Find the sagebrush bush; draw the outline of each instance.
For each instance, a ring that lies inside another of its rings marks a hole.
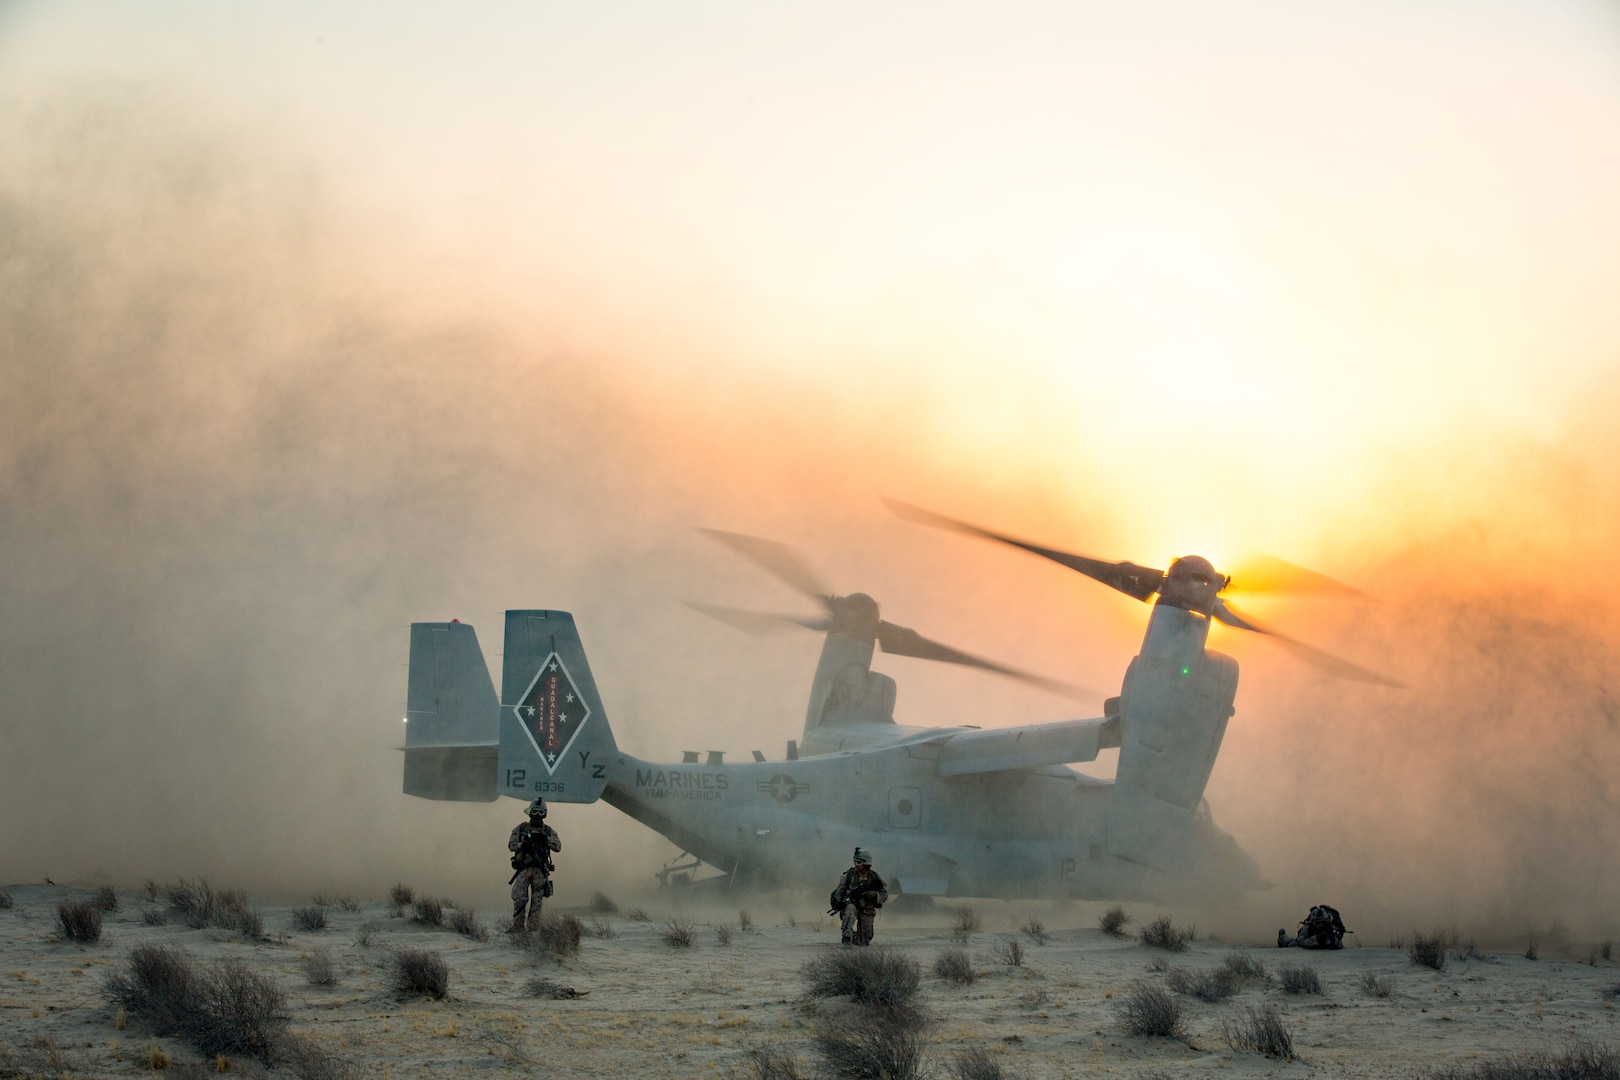
[[[968,906],[961,906],[956,911],[952,928],[953,936],[960,941],[968,941],[971,936],[982,928],[982,919],[974,909]]]
[[[1138,983],[1123,995],[1115,1006],[1121,1028],[1128,1034],[1137,1037],[1182,1037],[1185,1029],[1181,1003],[1176,996],[1164,988],[1150,983]]]
[[[142,920],[145,925],[154,926],[163,926],[168,924],[168,916],[166,912],[161,909],[148,909],[142,912]]]
[[[1412,962],[1438,971],[1444,968],[1446,960],[1446,936],[1439,931],[1429,936],[1415,931],[1412,940],[1406,947],[1406,954]]]
[[[1117,937],[1125,937],[1125,928],[1133,920],[1122,906],[1114,906],[1105,911],[1098,919],[1099,928],[1107,935]]]
[[[733,932],[730,925],[722,924],[715,927],[716,940],[718,945],[723,946],[730,946],[733,941]]]
[[[449,979],[448,967],[440,954],[431,950],[419,949],[405,949],[395,954],[393,962],[396,989],[403,996],[414,996],[423,995],[438,999],[446,998]]]
[[[299,963],[308,982],[313,985],[322,986],[336,986],[339,980],[338,971],[329,953],[322,949],[306,954]]]
[[[1558,1053],[1544,1052],[1522,1053],[1463,1066],[1450,1066],[1434,1070],[1428,1074],[1429,1080],[1620,1080],[1620,1057],[1606,1045],[1577,1041]]]
[[[600,917],[588,919],[583,925],[583,931],[585,935],[599,939],[612,939],[618,936],[611,919]]]
[[[527,937],[532,950],[557,959],[578,954],[585,927],[576,916],[566,915],[543,915],[531,921]]]
[[[1001,954],[1002,961],[1010,966],[1021,967],[1024,959],[1024,954],[1022,946],[1016,938],[1012,938],[1004,943]]]
[[[327,929],[329,922],[326,907],[313,905],[295,908],[292,913],[292,921],[295,928],[307,931],[317,931]]]
[[[754,924],[750,913],[745,909],[739,909],[738,916],[738,925],[740,930],[747,931],[752,929]]]
[[[921,1040],[915,1027],[870,1015],[855,1022],[823,1025],[814,1036],[814,1044],[829,1075],[857,1080],[917,1080],[924,1075]]]
[[[642,907],[635,907],[627,910],[623,913],[625,918],[632,921],[641,922],[651,922],[651,916]]]
[[[57,912],[59,929],[62,937],[68,940],[81,943],[99,942],[102,932],[102,915],[93,903],[81,901],[63,901],[58,906]]]
[[[1223,957],[1223,966],[1237,978],[1264,981],[1269,980],[1269,974],[1264,964],[1245,952],[1232,952]]]
[[[476,910],[457,908],[452,910],[447,920],[451,929],[457,933],[476,941],[485,942],[489,940],[490,935],[487,927],[477,918]]]
[[[1218,1002],[1234,995],[1238,988],[1238,977],[1230,968],[1222,967],[1192,971],[1181,968],[1169,968],[1166,973],[1166,986],[1176,993],[1194,996],[1209,1002]]]
[[[1169,915],[1160,915],[1148,924],[1144,925],[1140,933],[1140,940],[1144,945],[1176,952],[1184,950],[1189,935],[1187,931],[1174,925]]]
[[[815,998],[849,996],[859,1003],[884,1009],[903,1009],[912,1006],[920,985],[920,968],[916,961],[883,946],[857,949],[842,949],[826,953],[806,963],[801,970],[808,996]]]
[[[14,899],[8,890],[0,890],[0,909],[8,909],[14,907]]]
[[[109,975],[105,989],[112,1001],[140,1019],[156,1033],[175,1032],[205,1055],[231,1054],[249,1056],[271,1063],[284,1042],[288,1017],[285,996],[276,982],[254,972],[239,960],[227,959],[200,970],[182,950],[144,945],[132,951],[127,972]]]
[[[798,1062],[791,1052],[777,1046],[764,1045],[751,1048],[748,1057],[748,1074],[754,1080],[810,1080],[800,1068]]]
[[[1280,986],[1287,994],[1321,994],[1321,984],[1317,971],[1312,967],[1301,965],[1284,965],[1279,967],[1277,973]]]
[[[1025,921],[1021,928],[1022,932],[1038,945],[1044,945],[1048,937],[1047,929],[1040,919],[1032,917]]]
[[[1270,1057],[1292,1060],[1293,1052],[1291,1032],[1273,1007],[1265,1005],[1260,1007],[1246,1007],[1241,1014],[1223,1024],[1223,1036],[1232,1050],[1239,1052],[1254,1052]]]
[[[162,890],[172,908],[180,913],[187,924],[195,929],[221,928],[236,931],[251,939],[258,940],[264,937],[262,913],[251,908],[245,892],[233,889],[216,890],[205,877],[194,881],[182,878]]]
[[[97,909],[103,912],[115,912],[120,908],[116,890],[110,886],[101,886],[97,891],[92,903]]]
[[[1379,976],[1372,972],[1364,972],[1358,982],[1359,988],[1368,995],[1380,998],[1389,998],[1394,991],[1395,983],[1392,977],[1384,976]]]
[[[390,900],[394,907],[396,915],[401,914],[405,908],[412,906],[415,900],[413,887],[403,883],[396,883],[390,890]]]
[[[589,907],[592,912],[601,915],[619,914],[620,907],[613,899],[603,892],[596,891],[590,896]]]
[[[415,900],[412,905],[412,918],[416,921],[425,925],[436,926],[444,926],[444,902],[437,898],[423,896]]]
[[[936,977],[946,981],[962,984],[968,984],[974,981],[976,975],[967,952],[959,947],[942,950],[936,957],[933,963],[933,971]]]
[[[685,948],[691,948],[694,943],[694,928],[691,923],[678,917],[672,916],[664,924],[660,935],[663,941],[673,946]]]
[[[1010,1080],[1007,1073],[993,1055],[981,1047],[973,1047],[954,1055],[949,1064],[950,1075],[957,1080]]]

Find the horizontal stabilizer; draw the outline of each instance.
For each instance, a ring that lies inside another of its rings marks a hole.
[[[1037,724],[1000,729],[968,731],[953,735],[944,741],[937,769],[940,776],[965,775],[1096,760],[1100,748],[1119,746],[1119,726],[1117,718],[1101,718]]]
[[[404,792],[409,795],[432,800],[446,801],[489,802],[497,799],[496,778],[498,747],[461,747],[406,749],[405,754],[404,777]]]

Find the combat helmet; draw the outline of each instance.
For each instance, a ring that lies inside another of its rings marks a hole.
[[[537,817],[544,819],[547,814],[547,809],[543,797],[537,797],[529,805],[527,809],[528,816],[532,818]]]
[[[856,847],[853,856],[853,863],[856,865],[864,865],[869,866],[873,863],[870,853],[861,848]]]

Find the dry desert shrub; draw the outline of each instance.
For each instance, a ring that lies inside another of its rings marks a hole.
[[[322,906],[302,906],[294,909],[292,913],[292,921],[295,928],[306,931],[317,931],[327,929],[329,924],[326,907]]]
[[[1475,941],[1471,940],[1461,945],[1452,954],[1453,959],[1459,961],[1483,960],[1483,955],[1477,947]]]
[[[791,1052],[777,1046],[763,1045],[750,1049],[747,1060],[747,1068],[743,1075],[753,1080],[809,1080],[808,1075],[801,1070],[797,1060]]]
[[[1443,970],[1446,959],[1446,939],[1444,934],[1438,931],[1430,935],[1414,932],[1411,942],[1406,946],[1406,954],[1413,963],[1438,971]]]
[[[413,887],[403,883],[396,883],[390,890],[389,898],[393,906],[393,914],[396,918],[402,916],[405,909],[413,905],[415,899]]]
[[[1614,986],[1606,988],[1601,992],[1601,996],[1605,999],[1611,1001],[1620,999],[1620,983],[1616,983]]]
[[[1181,1037],[1186,1033],[1180,1000],[1165,988],[1144,982],[1136,984],[1117,1003],[1116,1010],[1121,1028],[1128,1034],[1137,1037]]]
[[[413,921],[432,926],[443,926],[445,902],[437,898],[423,896],[415,900],[412,906],[412,917]]]
[[[149,902],[156,902],[161,895],[162,887],[156,879],[148,878],[142,882],[142,890],[143,898]]]
[[[1239,978],[1228,968],[1223,966],[1217,968],[1191,971],[1181,968],[1169,968],[1166,973],[1166,986],[1176,993],[1194,996],[1209,1002],[1219,1002],[1237,993]]]
[[[976,977],[969,957],[965,950],[958,948],[942,950],[936,957],[933,964],[933,971],[936,977],[946,981],[964,985],[972,983]]]
[[[827,1074],[849,1080],[918,1080],[924,1075],[921,1040],[915,1026],[894,1021],[878,1015],[868,1015],[853,1023],[823,1024],[814,1035],[814,1044]]]
[[[110,886],[101,886],[97,891],[92,903],[101,912],[114,912],[118,910],[119,903],[115,889]]]
[[[339,975],[330,955],[325,949],[318,949],[304,956],[300,961],[300,966],[308,982],[312,985],[328,987],[338,985]]]
[[[354,945],[364,948],[371,946],[375,936],[381,928],[379,923],[374,920],[366,920],[356,930],[353,941]]]
[[[1367,995],[1380,998],[1387,998],[1391,996],[1395,988],[1395,980],[1389,976],[1379,976],[1372,972],[1364,972],[1358,982],[1359,988]]]
[[[956,911],[952,927],[953,937],[959,941],[965,942],[969,940],[972,934],[978,932],[982,927],[982,919],[974,909],[968,906],[961,906]]]
[[[1010,1074],[1004,1069],[994,1056],[982,1047],[973,1047],[953,1056],[948,1067],[950,1075],[957,1080],[1011,1080]]]
[[[1303,965],[1281,965],[1277,973],[1280,986],[1288,994],[1321,994],[1321,984],[1317,971],[1311,967]]]
[[[1429,1080],[1620,1080],[1620,1058],[1606,1045],[1587,1042],[1577,1042],[1558,1053],[1543,1052],[1516,1054],[1495,1060],[1434,1070],[1429,1075]]]
[[[14,907],[14,899],[8,891],[4,890],[0,890],[0,909],[8,909]]]
[[[536,976],[527,981],[525,987],[526,993],[532,997],[544,999],[559,1000],[573,999],[582,996],[580,992],[574,988],[540,976]]]
[[[1016,938],[1012,938],[1004,943],[1001,955],[1003,962],[1010,966],[1021,967],[1023,963],[1024,955],[1022,946]]]
[[[750,913],[745,909],[739,909],[738,916],[738,924],[740,929],[746,931],[751,930],[754,924]],[[1604,957],[1607,958],[1607,953]]]
[[[884,1010],[904,1010],[912,1007],[920,984],[920,968],[915,960],[881,946],[876,948],[842,949],[828,952],[806,963],[800,971],[806,983],[806,994],[812,998],[848,996],[860,1003]]]
[[[274,1063],[278,1071],[284,1067],[301,1080],[358,1080],[363,1074],[354,1064],[328,1051],[311,1040],[293,1033],[285,1033],[274,1053]],[[216,1063],[215,1072],[221,1071]]]
[[[531,949],[554,959],[560,959],[578,954],[585,927],[576,916],[566,915],[542,915],[531,922],[527,937]]]
[[[336,905],[341,910],[347,913],[359,913],[362,909],[362,903],[351,896],[345,895],[340,897],[336,901]]]
[[[1232,952],[1223,957],[1223,966],[1240,980],[1269,981],[1269,974],[1265,966],[1246,952]]]
[[[635,907],[625,911],[623,916],[627,919],[638,922],[650,922],[651,918],[644,908],[639,907]]]
[[[1532,936],[1529,940],[1525,951],[1523,955],[1525,959],[1533,961],[1537,960],[1539,955],[1537,940]]]
[[[490,936],[488,928],[478,919],[475,910],[457,908],[452,910],[447,920],[450,928],[455,932],[478,942],[487,942]]]
[[[220,928],[237,931],[253,940],[262,940],[264,936],[262,913],[250,907],[245,892],[233,889],[216,890],[205,877],[194,881],[182,878],[163,888],[164,897],[173,909],[182,914],[185,922],[194,929]]]
[[[93,903],[80,901],[63,901],[58,905],[57,914],[60,933],[64,939],[81,943],[90,943],[99,941],[102,931],[102,915]]]
[[[1599,950],[1601,959],[1607,961],[1612,959],[1612,941],[1606,940],[1600,944]]]
[[[1265,1005],[1260,1007],[1246,1007],[1239,1016],[1223,1024],[1223,1036],[1232,1050],[1239,1052],[1254,1052],[1269,1057],[1293,1060],[1293,1050],[1291,1032],[1273,1007]]]
[[[672,915],[665,923],[660,934],[663,941],[672,946],[684,948],[691,948],[694,944],[695,932],[693,926],[690,922]]]
[[[143,910],[142,917],[142,921],[145,925],[152,926],[163,926],[168,924],[168,916],[166,912],[161,909],[154,909]]]
[[[393,960],[396,990],[402,996],[427,996],[441,1000],[446,997],[449,977],[448,967],[440,954],[432,950],[418,949],[405,949],[395,954]]]
[[[1022,932],[1038,945],[1044,945],[1048,937],[1047,929],[1040,919],[1032,917],[1025,921],[1021,928]]]
[[[127,972],[110,974],[104,987],[111,1000],[159,1033],[176,1032],[204,1055],[235,1054],[273,1062],[284,1041],[288,1019],[285,996],[275,981],[255,973],[239,960],[226,959],[206,969],[198,969],[187,954],[177,949],[143,945],[131,951]]]
[[[1169,915],[1161,915],[1143,927],[1140,933],[1140,939],[1144,945],[1178,953],[1185,949],[1189,934],[1187,930],[1174,926]]]
[[[1125,937],[1125,928],[1132,921],[1131,917],[1122,906],[1114,906],[1105,911],[1099,918],[1098,923],[1099,927],[1105,934],[1115,937]]]
[[[619,914],[620,907],[613,899],[603,892],[596,891],[590,896],[589,907],[592,912],[601,915]]]
[[[733,938],[733,932],[730,925],[722,924],[715,927],[716,940],[718,945],[723,946],[728,946],[732,944]]]
[[[599,939],[612,939],[618,936],[611,919],[600,917],[595,917],[585,921],[583,925],[584,933],[588,936]]]

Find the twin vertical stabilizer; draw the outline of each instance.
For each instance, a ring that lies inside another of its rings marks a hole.
[[[601,795],[616,746],[571,614],[557,611],[525,610],[506,612],[502,694],[498,699],[473,627],[459,622],[412,624],[403,792],[422,798],[457,801],[492,801],[501,794],[528,799],[537,795],[562,802],[593,802]]]

